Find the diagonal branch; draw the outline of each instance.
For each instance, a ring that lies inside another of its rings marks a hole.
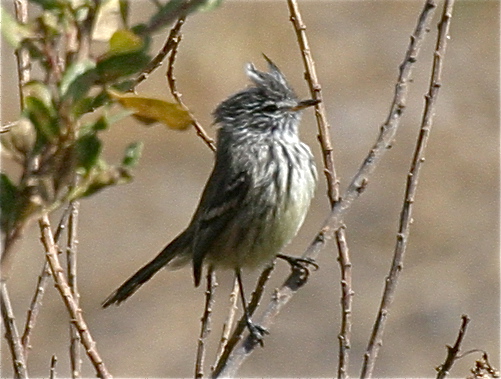
[[[238,308],[237,304],[238,300],[239,287],[237,278],[235,275],[234,280],[233,288],[230,294],[230,302],[228,314],[226,319],[223,325],[221,336],[218,349],[216,356],[216,361],[217,363],[220,359],[229,340],[231,331],[233,327],[234,322],[236,314]]]
[[[330,127],[328,123],[320,85],[317,76],[314,62],[309,45],[306,33],[306,27],[303,21],[298,7],[297,0],[287,0],[291,21],[295,30],[305,69],[305,75],[312,97],[321,101],[315,108],[315,114],[319,133],[318,137],[322,150],[324,169],[327,185],[327,194],[332,207],[339,199],[339,179],[337,178],[334,161],[333,150],[331,143]],[[345,227],[337,229],[335,235],[338,252],[338,261],[340,266],[341,276],[341,330],[338,336],[339,345],[338,362],[338,378],[342,379],[347,377],[349,358],[349,351],[351,343],[352,313],[352,302],[354,293],[352,289],[352,272],[348,246],[346,240]]]
[[[319,232],[303,255],[304,258],[315,259],[326,243],[342,225],[344,217],[353,203],[365,189],[372,174],[387,150],[391,145],[399,126],[401,117],[405,109],[405,105],[408,93],[408,86],[411,77],[413,66],[416,60],[436,7],[435,1],[427,0],[421,13],[403,62],[400,67],[400,72],[396,86],[393,100],[387,120],[382,126],[378,138],[345,192],[339,201],[335,203],[330,213]],[[282,309],[292,298],[299,288],[297,284],[299,279],[299,273],[291,273],[282,286],[273,297],[258,324],[268,329]],[[234,375],[246,359],[256,347],[251,338],[247,338],[238,345],[228,363],[216,376],[223,377],[230,377]]]
[[[42,301],[44,296],[45,290],[47,286],[50,275],[50,269],[47,261],[45,260],[40,274],[37,281],[36,289],[28,310],[23,335],[21,339],[26,359],[27,359],[29,350],[31,349],[30,340],[32,332],[36,324],[38,314],[42,305]],[[70,205],[65,210],[60,220],[54,236],[55,243],[57,243],[63,231],[66,227],[70,211]]]
[[[453,365],[459,354],[462,342],[466,334],[467,327],[471,319],[466,315],[462,315],[462,320],[458,335],[454,345],[452,347],[447,345],[447,356],[445,362],[437,368],[437,379],[445,379]]]
[[[220,355],[212,374],[212,378],[225,377],[229,376],[224,371],[229,364],[228,362],[232,357],[232,353],[241,340],[246,328],[246,324],[245,313],[236,325],[236,327],[231,336],[224,347],[223,351]],[[264,293],[267,281],[268,281],[274,268],[274,264],[269,266],[261,273],[254,291],[251,296],[247,309],[249,316],[252,316],[257,308]],[[255,339],[250,339],[254,342],[255,342]]]
[[[414,201],[416,194],[419,176],[424,160],[424,155],[435,111],[438,93],[441,86],[441,75],[443,64],[443,58],[445,54],[452,11],[454,0],[445,0],[443,14],[438,27],[438,34],[429,89],[425,99],[425,106],[419,134],[407,180],[396,243],[390,271],[385,281],[385,286],[380,306],[365,355],[361,374],[361,378],[371,378],[379,349],[382,344],[382,338],[389,310],[393,302],[400,273],[402,269],[409,236]]]
[[[297,2],[297,0],[287,0],[290,14],[290,19],[293,25],[301,52],[302,57],[305,69],[305,78],[309,86],[310,91],[312,98],[321,101],[315,105],[315,114],[317,122],[319,134],[318,138],[322,149],[323,160],[325,168],[324,173],[326,177],[328,191],[328,195],[331,205],[339,199],[339,182],[336,175],[333,153],[333,149],[331,144],[330,127],[327,120],[325,106],[323,101],[322,90],[317,75],[313,58],[311,52],[306,34],[306,27],[302,19]]]
[[[160,51],[157,54],[137,77],[132,83],[131,90],[133,90],[142,82],[148,78],[151,73],[161,66],[163,62],[166,57],[172,50],[176,46],[176,42],[180,35],[180,31],[185,21],[185,17],[180,17],[176,23],[169,33],[168,37]]]
[[[77,237],[79,210],[79,202],[75,200],[69,203],[70,213],[68,223],[68,234],[66,251],[67,253],[67,267],[68,283],[74,300],[77,306],[79,306],[80,295],[78,291],[77,280],[77,246],[78,242]],[[72,322],[70,322],[70,359],[72,378],[79,378],[81,375],[81,366],[82,364],[80,348],[81,341],[80,336]]]
[[[46,258],[49,263],[55,285],[61,296],[69,313],[71,319],[80,336],[82,343],[85,348],[87,354],[96,371],[96,375],[100,378],[110,378],[112,377],[107,370],[97,350],[95,342],[82,315],[82,312],[75,300],[73,296],[58,257],[58,250],[55,244],[53,235],[51,230],[48,216],[45,214],[39,220],[39,226],[41,234],[41,240],[46,252]]]
[[[204,378],[204,365],[206,346],[206,342],[211,330],[211,318],[214,301],[214,293],[217,286],[215,271],[212,266],[208,269],[207,276],[207,288],[205,294],[206,301],[205,302],[204,312],[201,321],[201,329],[197,349],[195,369],[195,378]]]
[[[168,68],[166,74],[167,79],[171,93],[174,98],[183,108],[189,112],[192,120],[192,124],[196,130],[197,134],[210,149],[214,152],[216,151],[216,146],[212,138],[209,137],[202,126],[191,113],[189,109],[182,100],[182,94],[177,90],[176,80],[173,72],[174,70],[174,64],[177,57],[178,46],[181,40],[181,34],[173,40],[173,44],[172,51],[169,57]]]
[[[14,373],[14,378],[28,378],[26,361],[24,351],[19,333],[15,322],[15,318],[7,288],[7,284],[4,280],[0,282],[1,298],[0,300],[1,304],[1,312],[5,330],[5,337],[11,351]]]

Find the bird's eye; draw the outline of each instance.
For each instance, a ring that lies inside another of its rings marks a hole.
[[[274,112],[278,110],[279,109],[277,105],[275,104],[268,104],[262,108],[262,111],[267,112]]]

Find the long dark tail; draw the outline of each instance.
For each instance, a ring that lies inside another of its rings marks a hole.
[[[138,271],[109,296],[101,305],[105,308],[113,304],[118,305],[135,293],[140,287],[152,277],[162,268],[170,262],[173,258],[186,252],[189,245],[190,234],[186,231],[185,231],[176,238],[163,249],[157,256]]]

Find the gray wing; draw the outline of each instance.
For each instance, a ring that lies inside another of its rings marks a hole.
[[[201,278],[203,263],[205,257],[208,251],[228,225],[236,216],[247,196],[251,182],[249,173],[243,170],[235,171],[231,170],[230,162],[223,157],[218,157],[213,171],[204,190],[199,206],[192,221],[191,227],[195,228],[194,239],[192,246],[193,252],[193,265],[195,286],[199,285]]]

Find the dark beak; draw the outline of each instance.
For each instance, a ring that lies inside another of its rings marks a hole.
[[[309,100],[305,100],[301,101],[295,106],[290,109],[293,111],[298,111],[308,107],[316,105],[320,103],[322,101],[318,99],[307,99]]]

